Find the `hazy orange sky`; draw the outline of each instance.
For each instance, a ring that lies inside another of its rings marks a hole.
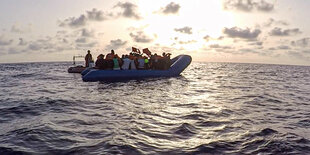
[[[306,0],[190,0],[177,0],[173,1],[161,0],[129,0],[125,1],[109,0],[43,0],[0,0],[0,63],[16,62],[49,61],[71,61],[73,55],[85,55],[88,49],[92,51],[94,58],[101,53],[106,54],[113,48],[119,55],[130,52],[132,46],[140,48],[148,48],[155,53],[170,52],[175,56],[179,54],[188,54],[192,56],[194,61],[219,62],[234,62],[257,63],[287,64],[310,65],[310,23],[308,19],[310,2]]]

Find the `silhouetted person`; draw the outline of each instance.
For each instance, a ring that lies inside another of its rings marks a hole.
[[[115,53],[113,49],[112,49],[110,53],[106,55],[106,59],[111,60],[114,58]]]
[[[89,63],[92,61],[92,55],[90,53],[90,49],[89,51],[88,49],[87,54],[85,57],[85,67],[89,67]]]

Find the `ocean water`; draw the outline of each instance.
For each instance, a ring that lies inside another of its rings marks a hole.
[[[128,155],[151,154],[310,154],[310,67],[301,66],[221,63],[202,63],[194,62],[184,71],[180,77],[110,83],[94,82],[89,83],[81,81],[81,75],[67,73],[67,68],[71,65],[70,61],[60,63],[34,63],[0,64],[0,154],[124,154]]]

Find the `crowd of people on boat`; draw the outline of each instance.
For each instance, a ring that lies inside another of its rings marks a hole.
[[[163,53],[162,55],[152,54],[149,50],[148,48],[143,49],[142,53],[138,48],[132,47],[132,51],[128,54],[123,55],[120,57],[115,53],[113,49],[106,56],[102,54],[98,55],[97,60],[94,62],[89,49],[87,54],[85,57],[85,66],[88,67],[93,67],[89,64],[95,63],[94,68],[98,69],[111,70],[161,70],[167,70],[170,66],[171,64],[170,53]]]

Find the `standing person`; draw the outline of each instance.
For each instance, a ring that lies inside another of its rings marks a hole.
[[[87,54],[85,57],[85,67],[89,67],[89,63],[93,60],[92,55],[90,53],[90,49],[89,51],[88,49]]]
[[[114,58],[115,53],[113,49],[112,49],[110,53],[106,55],[106,59],[111,60]]]

